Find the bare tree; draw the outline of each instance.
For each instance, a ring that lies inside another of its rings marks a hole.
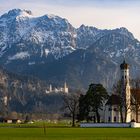
[[[114,90],[113,92],[119,96],[120,100],[119,104],[117,105],[119,105],[121,120],[123,122],[127,121],[126,120],[127,115],[128,111],[132,111],[130,112],[134,111],[136,115],[135,114],[136,119],[135,117],[136,122],[138,122],[139,117],[138,119],[140,108],[140,78],[138,78],[136,79],[130,80],[131,88],[131,99],[130,97],[131,102],[129,103],[127,103],[121,95],[121,84],[120,80],[116,85],[115,84],[113,88]],[[125,115],[125,117],[123,117],[123,112]]]
[[[133,111],[137,114],[135,116],[137,117],[135,118],[136,120],[137,123],[139,118],[138,117],[139,115],[138,114],[140,110],[140,79],[138,78],[136,79],[131,80],[132,87],[131,92],[131,103],[133,107],[132,106],[132,111]]]
[[[64,104],[65,110],[66,108],[69,112],[72,118],[72,127],[76,126],[75,125],[76,116],[77,116],[79,109],[79,100],[80,94],[78,93],[69,93],[68,95],[64,95],[63,101],[64,99]]]
[[[129,112],[130,114],[131,109],[131,105],[130,101],[127,100],[125,96],[127,96],[125,94],[126,90],[125,92],[126,89],[123,89],[122,91],[122,85],[121,81],[118,81],[116,85],[113,86],[113,94],[117,95],[119,99],[118,106],[120,114],[122,124],[124,122],[126,122],[126,119]]]

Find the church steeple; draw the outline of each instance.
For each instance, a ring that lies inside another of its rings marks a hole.
[[[129,83],[129,78],[130,80],[129,73],[129,63],[128,65],[125,61],[125,59],[121,65],[120,64],[121,74],[121,82],[123,85],[125,89],[127,83],[128,85]]]
[[[123,106],[123,109],[122,109],[124,113],[123,114],[124,121],[129,122],[131,121],[131,115],[129,107],[130,109],[130,84],[129,79],[130,81],[129,70],[129,66],[125,61],[125,59],[121,65],[120,64],[121,76],[121,99],[122,97],[121,103],[122,101],[121,105]]]

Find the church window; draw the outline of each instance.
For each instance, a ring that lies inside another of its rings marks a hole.
[[[111,111],[111,108],[109,108],[108,111]]]
[[[116,122],[116,115],[114,118],[114,122]]]
[[[108,122],[111,122],[111,117],[108,117]]]
[[[114,108],[114,111],[117,111],[117,108]]]

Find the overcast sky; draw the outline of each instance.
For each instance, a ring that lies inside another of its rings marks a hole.
[[[52,14],[60,16],[65,18],[69,20],[69,21],[74,27],[78,27],[82,24],[88,25],[90,26],[94,26],[98,28],[105,29],[110,29],[122,27],[125,27],[134,34],[134,36],[140,40],[140,0],[0,0],[0,15],[12,9],[16,8],[27,9],[32,11],[34,15],[38,16],[46,14]]]

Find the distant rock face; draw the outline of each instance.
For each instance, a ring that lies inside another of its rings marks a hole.
[[[5,14],[0,17],[0,64],[5,66],[9,70],[17,73],[33,75],[50,82],[57,84],[66,81],[73,87],[87,87],[89,83],[94,82],[99,82],[103,83],[107,87],[111,87],[114,81],[118,80],[119,65],[125,57],[129,64],[130,62],[132,76],[136,76],[139,72],[140,66],[140,42],[134,38],[132,33],[131,33],[125,28],[120,28],[112,30],[101,30],[96,28],[83,25],[76,29],[70,24],[67,20],[57,16],[51,15],[46,15],[39,17],[34,17],[31,11],[27,10],[14,9]]]
[[[8,72],[4,69],[0,68],[0,96],[1,116],[3,116],[7,117],[7,113],[8,113],[8,117],[12,111],[21,112],[19,113],[32,112],[36,112],[58,113],[62,110],[59,109],[62,109],[63,95],[61,92],[56,94],[55,93],[47,94],[46,93],[47,86],[45,82],[38,79],[24,76],[18,75],[11,73]]]

